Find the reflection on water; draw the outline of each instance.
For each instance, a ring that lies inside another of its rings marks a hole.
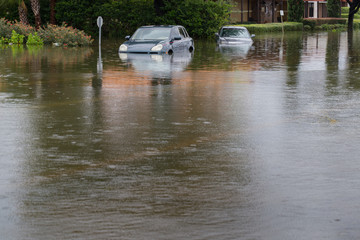
[[[156,85],[159,83],[163,84],[167,84],[171,83],[171,80],[174,73],[185,71],[191,60],[193,56],[193,52],[183,51],[172,55],[164,54],[159,55],[157,54],[133,54],[119,53],[120,59],[125,63],[134,68],[135,71],[142,74],[146,76],[151,76],[153,80],[152,79],[152,84]]]
[[[295,34],[257,36],[252,46],[219,50],[214,41],[198,41],[196,51],[179,55],[118,55],[116,41],[103,42],[102,53],[96,48],[29,48],[5,47],[0,49],[0,134],[2,141],[0,148],[0,234],[5,239],[292,239],[357,239],[360,235],[358,227],[360,223],[358,161],[360,98],[358,75],[360,54],[357,48],[360,35],[354,34],[352,41],[348,41],[346,33],[316,33],[307,35]]]
[[[246,58],[249,51],[253,44],[252,42],[250,43],[244,43],[224,45],[220,45],[217,47],[218,49],[225,57],[239,59],[244,58],[242,59]]]

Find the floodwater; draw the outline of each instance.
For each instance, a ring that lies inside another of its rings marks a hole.
[[[195,41],[196,51],[192,54],[185,52],[171,56],[145,55],[118,55],[117,50],[121,41],[103,41],[100,57],[96,44],[91,48],[36,48],[0,47],[0,239],[165,239],[243,240],[316,239],[336,240],[360,239],[360,33],[355,33],[350,42],[346,33],[317,33],[313,34],[257,35],[252,46],[217,47],[213,41]]]

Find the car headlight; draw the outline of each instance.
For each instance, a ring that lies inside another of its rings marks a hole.
[[[119,56],[121,60],[126,61],[128,59],[128,55],[125,53],[119,53]]]
[[[163,46],[162,44],[158,44],[150,49],[152,50],[150,51],[158,51],[162,50]]]
[[[122,44],[121,46],[120,44],[119,50],[120,52],[124,52],[127,51],[128,47],[126,45]]]

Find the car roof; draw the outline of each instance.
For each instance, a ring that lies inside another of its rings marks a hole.
[[[224,26],[221,28],[235,28],[242,29],[246,29],[246,27],[238,26]]]
[[[139,28],[155,28],[153,27],[162,28],[166,28],[179,27],[183,27],[179,25],[149,25],[147,26],[142,26]]]

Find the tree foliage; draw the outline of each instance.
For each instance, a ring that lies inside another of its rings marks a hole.
[[[139,26],[155,24],[155,13],[153,3],[152,1],[144,0],[129,0],[125,1],[115,1],[108,3],[103,4],[96,12],[98,15],[103,17],[106,24],[103,25],[103,29],[104,33],[110,36],[118,36],[131,35]]]
[[[158,23],[167,24],[177,24],[182,25],[188,29],[189,34],[195,37],[208,37],[213,35],[220,27],[228,22],[229,15],[231,6],[224,1],[219,1],[193,0],[173,0],[169,1],[165,1],[164,14],[156,19]]]
[[[230,10],[230,5],[225,0],[209,1],[211,0],[0,0],[0,2],[8,3],[10,1],[16,3],[12,5],[6,5],[6,9],[0,7],[0,16],[13,21],[18,19],[19,15],[17,11],[20,2],[24,3],[24,7],[29,10],[29,14],[25,14],[28,18],[30,25],[37,23],[37,29],[41,20],[45,24],[50,22],[54,23],[53,12],[56,11],[56,19],[58,24],[62,24],[63,22],[76,28],[84,30],[88,34],[95,35],[99,32],[96,22],[97,16],[102,16],[104,20],[104,24],[102,28],[103,34],[109,36],[123,36],[132,34],[137,28],[143,25],[166,24],[178,24],[186,27],[191,36],[198,37],[212,36],[224,24],[228,21]],[[32,9],[35,14],[30,14]],[[54,3],[57,4],[54,10]]]
[[[138,27],[143,25],[164,24],[177,24],[185,26],[192,36],[199,37],[212,36],[219,28],[219,27],[227,22],[230,11],[230,5],[221,0],[216,2],[212,1],[200,0],[128,0],[108,1],[104,0],[100,1],[88,0],[62,0],[57,2],[57,18],[58,22],[64,21],[72,26],[83,29],[87,32],[92,34],[96,34],[98,30],[95,19],[98,15],[104,17],[103,34],[113,36],[122,36],[132,34]]]
[[[34,25],[35,23],[35,16],[32,10],[32,8],[30,0],[0,0],[0,17],[4,17],[7,19],[12,21],[16,20],[26,23],[24,24],[29,24]],[[40,13],[41,19],[42,19],[44,23],[49,22],[50,14],[50,4],[49,0],[39,0],[40,6],[41,4]],[[22,11],[21,13],[19,12]],[[27,18],[27,23],[26,21]]]
[[[293,22],[301,22],[303,18],[304,8],[304,4],[303,0],[288,0],[287,7],[288,5],[288,21]]]
[[[327,0],[327,4],[328,14],[329,17],[333,17],[337,18],[341,16],[341,4],[340,0]]]
[[[41,15],[40,10],[41,6],[40,5],[40,1],[38,0],[30,0],[31,6],[31,8],[34,14],[35,20],[35,24],[37,29],[39,29],[41,26]]]

